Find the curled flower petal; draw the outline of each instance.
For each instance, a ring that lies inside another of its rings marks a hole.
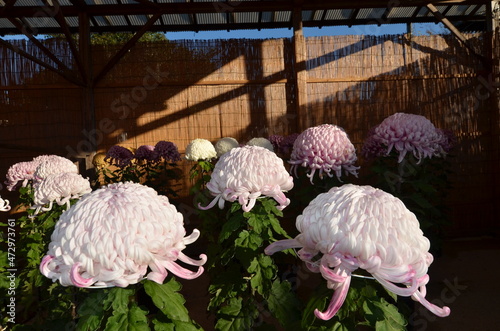
[[[161,283],[170,271],[180,277],[191,279],[198,277],[203,271],[202,265],[206,262],[206,257],[203,253],[198,260],[191,259],[182,253],[187,244],[193,243],[199,236],[199,231],[195,230],[187,237],[183,224],[183,217],[169,201],[167,197],[159,195],[152,188],[136,183],[127,182],[108,185],[84,196],[73,206],[62,214],[54,229],[47,254],[42,260],[40,267],[42,274],[54,281],[58,281],[64,286],[95,287],[126,286],[137,283],[145,278]],[[174,263],[178,259],[183,262],[197,267],[195,271],[183,268]],[[148,266],[151,270],[148,274]]]
[[[0,196],[0,211],[2,211],[6,212],[11,210],[11,208],[9,200],[5,199],[2,199]]]
[[[348,184],[340,187],[335,187],[313,199],[296,221],[296,226],[300,233],[295,239],[289,239],[272,243],[264,251],[268,255],[287,248],[300,248],[298,255],[312,272],[320,272],[327,281],[328,287],[335,290],[331,303],[325,313],[315,312],[317,318],[328,319],[334,316],[344,301],[349,285],[351,274],[360,267],[367,271],[388,290],[402,296],[410,296],[439,317],[447,316],[450,312],[448,307],[439,308],[425,300],[425,286],[429,280],[427,270],[433,259],[429,251],[430,243],[419,228],[419,223],[414,214],[408,210],[400,200],[388,193],[372,187]],[[320,260],[312,261],[317,255],[321,255]]]

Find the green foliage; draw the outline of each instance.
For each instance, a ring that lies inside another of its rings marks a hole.
[[[90,41],[92,45],[119,45],[124,44],[132,38],[134,34],[125,32],[109,32],[105,33],[90,33]],[[154,42],[167,41],[166,34],[159,32],[147,32],[139,38],[138,42]],[[65,35],[61,34],[52,34],[47,36],[47,38],[61,38],[66,39]],[[77,43],[78,39],[78,34],[73,34],[72,37]]]
[[[239,203],[235,202],[227,209],[226,221],[218,223],[211,231],[218,234],[209,247],[208,252],[210,264],[209,269],[211,280],[209,291],[211,295],[209,309],[215,313],[217,319],[216,330],[246,330],[254,328],[264,329],[275,323],[291,329],[299,325],[300,317],[300,303],[288,282],[280,280],[278,268],[271,257],[264,254],[264,248],[270,243],[274,241],[278,235],[288,237],[277,219],[283,215],[276,207],[276,202],[269,198],[263,198],[258,200],[250,212],[243,212]]]
[[[304,311],[302,322],[302,330],[326,330],[330,331],[339,330],[357,330],[364,327],[372,330],[383,331],[397,331],[406,330],[406,319],[400,311],[399,305],[394,299],[380,284],[373,280],[369,280],[353,277],[351,283],[349,291],[343,305],[334,317],[328,321],[318,320],[314,314],[314,310],[324,311],[328,305],[332,294],[332,290],[327,288],[324,284],[316,289],[308,302]]]

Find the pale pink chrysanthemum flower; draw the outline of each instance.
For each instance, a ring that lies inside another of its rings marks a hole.
[[[307,167],[311,170],[307,175],[310,179],[312,184],[314,174],[318,169],[320,179],[325,174],[332,178],[334,173],[339,180],[342,175],[342,169],[346,174],[350,173],[357,177],[357,170],[360,168],[354,165],[357,160],[356,151],[354,146],[343,129],[335,125],[327,124],[309,128],[304,131],[295,139],[292,152],[289,163],[292,164],[292,171],[296,171],[298,166]]]
[[[246,145],[251,146],[259,146],[267,149],[274,152],[274,148],[273,145],[270,140],[267,139],[262,137],[255,137],[257,138],[252,138],[252,139],[248,141]]]
[[[47,211],[51,210],[54,202],[61,206],[66,204],[66,208],[70,209],[70,199],[77,199],[92,191],[89,180],[76,173],[67,172],[63,173],[57,173],[47,176],[45,179],[34,186],[34,205],[30,208],[35,209],[35,215],[42,211]]]
[[[64,157],[56,155],[49,155],[41,160],[37,167],[33,176],[35,183],[39,183],[49,176],[53,174],[62,173],[78,173],[78,167],[70,160]]]
[[[266,196],[274,198],[280,204],[277,208],[281,210],[285,208],[290,202],[286,197],[283,192],[293,188],[293,179],[289,174],[285,168],[282,160],[274,153],[265,148],[257,146],[245,146],[234,148],[222,156],[215,165],[211,178],[207,186],[211,193],[215,197],[211,203],[206,207],[198,206],[202,209],[208,209],[214,206],[217,202],[220,209],[224,208],[225,201],[233,202],[237,200],[242,205],[242,209],[247,212],[251,210],[255,204],[257,198],[261,196]]]
[[[37,165],[34,161],[30,161],[28,162],[19,162],[11,166],[8,170],[6,176],[6,180],[5,182],[7,190],[12,191],[17,187],[20,182],[22,187],[26,187],[29,181],[32,181]]]
[[[89,287],[93,288],[117,286],[122,287],[137,283],[146,278],[161,284],[168,274],[167,270],[180,277],[187,279],[193,279],[201,275],[206,258],[204,254],[200,255],[200,260],[191,259],[182,252],[188,244],[193,243],[199,236],[199,231],[195,229],[191,235],[187,236],[183,223],[183,217],[165,196],[159,195],[151,188],[137,183],[121,182],[108,185],[82,197],[76,204],[62,214],[55,226],[48,252],[42,260],[40,267],[41,273],[64,286]],[[197,271],[188,270],[177,264],[176,260],[198,267]]]
[[[190,161],[209,160],[217,157],[217,153],[213,144],[209,141],[205,139],[198,138],[191,141],[186,148],[185,154],[185,158]]]
[[[441,134],[437,131],[435,127],[428,119],[421,115],[401,113],[395,113],[385,119],[377,126],[372,130],[364,145],[362,152],[366,158],[376,157],[381,155],[380,150],[376,150],[376,145],[383,149],[385,155],[389,155],[393,149],[398,153],[398,163],[400,163],[408,153],[412,153],[415,158],[419,161],[424,158],[430,158],[441,153],[442,150],[440,146]]]
[[[217,157],[221,157],[221,156],[229,151],[234,148],[239,147],[239,143],[238,142],[235,138],[229,137],[224,137],[217,141],[214,147],[215,147],[216,153],[217,153]]]
[[[318,194],[297,218],[296,225],[300,233],[295,239],[278,241],[268,246],[264,251],[269,255],[288,248],[301,248],[298,252],[299,258],[306,262],[306,266],[312,271],[321,273],[326,280],[328,287],[335,291],[326,312],[314,311],[317,317],[324,320],[331,319],[341,307],[346,297],[349,287],[352,273],[359,268],[365,269],[388,290],[402,296],[410,296],[439,317],[448,316],[451,310],[447,307],[439,308],[425,299],[426,285],[429,281],[428,268],[434,257],[429,253],[430,243],[420,229],[416,216],[405,207],[402,201],[388,193],[370,186],[360,186],[348,184],[339,187],[334,187],[326,193]]]
[[[11,208],[9,200],[5,199],[2,199],[0,196],[0,211],[6,212],[11,210]]]

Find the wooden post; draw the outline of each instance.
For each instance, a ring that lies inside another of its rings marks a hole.
[[[90,150],[78,150],[77,158],[85,160],[85,170],[92,168],[92,158],[96,151],[98,143],[97,139],[94,97],[93,76],[90,39],[90,21],[88,15],[84,12],[80,12],[79,17],[79,52],[82,62],[82,66],[86,73],[86,83],[82,90],[83,135],[81,138],[86,140],[89,144],[82,144],[82,146],[90,147]]]
[[[297,132],[301,132],[313,124],[308,111],[307,110],[308,99],[307,94],[307,73],[306,69],[307,51],[305,42],[305,38],[303,34],[302,11],[300,7],[295,7],[293,13],[293,37],[294,61],[293,65],[294,69],[295,91],[295,101],[297,117]]]

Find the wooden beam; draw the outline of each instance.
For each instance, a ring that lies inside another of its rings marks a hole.
[[[472,47],[468,45],[467,40],[463,34],[445,17],[439,11],[433,4],[429,3],[426,6],[430,12],[434,15],[435,18],[448,28],[457,39],[473,54],[481,60],[483,64],[487,67],[491,67],[491,62],[488,58],[481,55],[476,52]]]
[[[308,100],[307,91],[307,73],[306,68],[307,52],[305,38],[303,34],[302,11],[300,7],[296,7],[293,12],[293,40],[294,60],[293,65],[294,69],[295,91],[296,95],[295,99],[296,103],[297,123],[297,132],[301,132],[313,124],[307,109]]]
[[[110,60],[98,74],[95,79],[93,83],[95,85],[108,73],[131,48],[135,45],[139,38],[143,36],[145,32],[149,31],[150,28],[162,14],[161,13],[157,13],[151,17],[141,29],[137,32],[132,37]]]
[[[82,82],[66,72],[54,67],[47,63],[37,58],[26,52],[6,41],[0,38],[0,44],[16,53],[17,53],[26,58],[38,64],[43,67],[48,69],[60,75],[65,78],[69,81],[77,85],[81,86]]]

